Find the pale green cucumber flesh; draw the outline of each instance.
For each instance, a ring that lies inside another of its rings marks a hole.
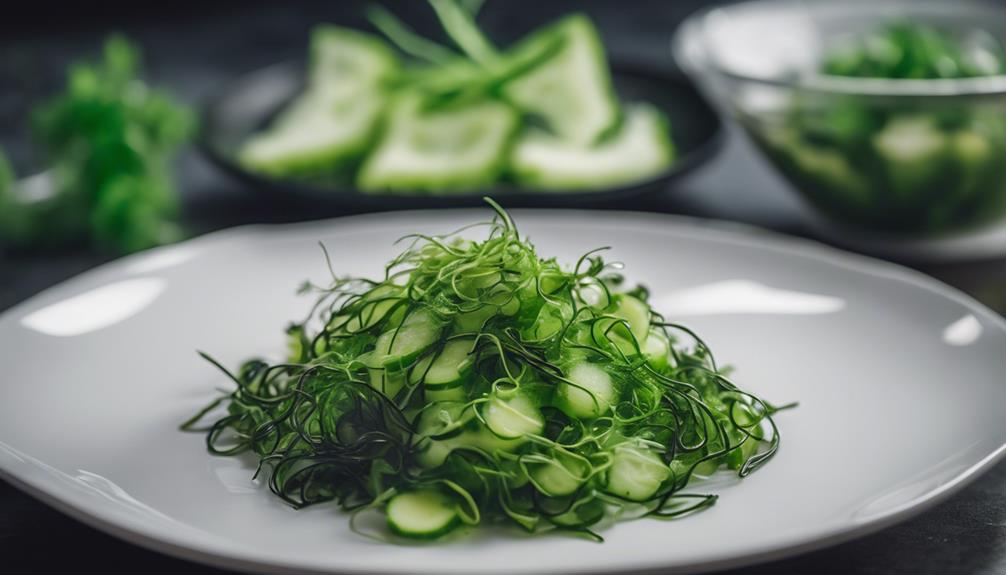
[[[518,57],[521,52],[540,51],[541,42],[552,42],[558,35],[563,43],[549,58],[504,85],[503,90],[504,96],[520,108],[542,118],[557,137],[578,146],[589,146],[619,122],[619,107],[612,85],[603,45],[592,22],[583,14],[574,14],[549,27],[537,32],[514,48],[512,57]]]
[[[560,408],[567,412],[571,416],[583,419],[598,417],[608,412],[615,397],[615,390],[610,376],[599,366],[586,362],[577,362],[569,371],[566,378],[576,385],[560,381],[557,392]]]
[[[522,186],[541,190],[568,191],[603,188],[647,179],[658,175],[670,166],[674,157],[674,148],[671,142],[667,121],[661,112],[646,104],[634,104],[627,107],[624,122],[613,136],[593,146],[586,147],[532,129],[517,139],[511,157],[511,172]]]
[[[479,101],[456,108],[424,110],[422,96],[408,93],[392,102],[387,126],[375,147],[371,150],[357,176],[357,184],[364,190],[453,190],[470,188],[495,182],[505,168],[510,144],[520,121],[518,113],[505,103],[489,100]]]
[[[451,531],[461,523],[461,519],[457,502],[450,496],[434,490],[419,490],[399,494],[392,497],[386,507],[387,520],[390,530],[400,536],[423,539],[431,539],[439,537]]]
[[[519,394],[509,398],[494,397],[487,402],[481,413],[490,431],[500,437],[506,439],[512,439],[523,438],[530,434],[540,434],[544,427],[544,419],[538,406],[530,399],[524,395]]]
[[[653,496],[658,490],[662,484],[670,475],[670,469],[655,451],[643,445],[638,445],[630,442],[615,447],[612,454],[611,466],[607,470],[606,490],[610,493],[631,501],[643,501]]]

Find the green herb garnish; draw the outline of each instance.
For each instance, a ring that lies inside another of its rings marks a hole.
[[[173,221],[177,211],[177,200],[170,172],[175,151],[193,132],[194,116],[165,93],[151,89],[139,79],[140,51],[122,37],[113,36],[106,41],[101,62],[74,65],[68,72],[66,92],[37,108],[32,116],[34,133],[51,163],[54,195],[42,201],[19,202],[8,193],[5,209],[18,214],[0,228],[0,236],[17,245],[58,244],[87,238],[100,248],[121,252],[131,252],[179,239],[180,231]]]
[[[778,409],[734,385],[704,342],[686,328],[667,321],[648,306],[645,287],[625,288],[623,277],[596,250],[583,255],[570,270],[553,259],[542,259],[501,208],[490,201],[497,212],[483,241],[462,239],[457,233],[440,236],[407,235],[408,248],[388,264],[383,279],[334,278],[330,287],[305,286],[319,297],[308,320],[289,326],[291,352],[287,362],[248,361],[235,374],[204,355],[232,379],[237,389],[213,402],[182,427],[206,431],[209,452],[218,455],[252,454],[274,493],[296,508],[331,501],[350,511],[385,510],[391,531],[407,537],[436,538],[461,525],[512,523],[532,532],[552,527],[601,538],[590,528],[615,511],[674,518],[713,505],[716,495],[683,492],[695,475],[707,475],[725,467],[745,476],[764,464],[779,448],[779,435],[771,416]],[[201,420],[215,418],[212,424],[199,428]]]

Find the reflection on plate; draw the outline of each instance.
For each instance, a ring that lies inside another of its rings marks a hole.
[[[1002,319],[960,293],[911,271],[804,242],[662,216],[638,214],[514,210],[514,219],[540,250],[568,263],[597,244],[614,246],[610,258],[624,261],[631,277],[650,286],[656,307],[696,328],[722,359],[736,366],[735,378],[747,388],[775,402],[800,401],[800,407],[777,415],[784,441],[773,463],[741,482],[720,476],[696,488],[720,494],[718,505],[700,514],[672,522],[649,519],[621,522],[605,530],[605,544],[555,535],[533,537],[492,529],[436,546],[393,546],[350,533],[345,516],[330,505],[293,512],[252,479],[252,462],[208,456],[201,435],[178,433],[177,425],[227,383],[194,352],[205,348],[229,366],[253,352],[280,353],[285,322],[304,314],[312,302],[293,293],[304,278],[323,282],[329,273],[316,242],[324,241],[338,273],[376,275],[398,248],[391,243],[405,232],[438,233],[484,217],[484,210],[387,214],[273,228],[251,227],[216,234],[106,265],[48,291],[0,316],[0,343],[5,355],[5,384],[0,393],[0,470],[4,477],[49,503],[106,531],[161,551],[229,567],[275,572],[306,571],[389,573],[587,573],[658,569],[664,572],[745,564],[829,544],[883,527],[932,505],[996,461],[1006,443],[1006,388],[1000,384],[1006,328]]]

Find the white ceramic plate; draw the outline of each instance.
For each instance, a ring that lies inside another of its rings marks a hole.
[[[317,241],[326,242],[339,273],[377,275],[397,249],[391,242],[405,232],[445,232],[488,215],[481,210],[379,215],[284,227],[251,227],[216,234],[107,265],[49,290],[0,317],[3,376],[0,391],[0,469],[6,478],[53,505],[104,530],[155,549],[224,566],[276,572],[319,571],[366,573],[579,573],[707,569],[779,557],[872,531],[932,505],[997,460],[1006,441],[1006,386],[1002,385],[1006,331],[1002,319],[963,295],[917,273],[808,243],[654,215],[587,212],[514,212],[519,227],[545,253],[570,263],[586,249],[609,244],[631,279],[649,284],[657,308],[703,333],[720,358],[737,366],[736,379],[744,386],[774,402],[800,401],[800,407],[776,417],[784,438],[776,459],[744,481],[709,487],[722,496],[712,509],[679,521],[637,520],[607,528],[603,545],[561,536],[521,537],[493,530],[439,546],[394,546],[363,539],[348,530],[346,517],[330,506],[294,512],[252,481],[248,462],[207,455],[200,435],[177,432],[177,424],[212,397],[224,380],[194,352],[206,349],[230,366],[250,355],[282,350],[285,323],[304,314],[311,302],[293,294],[303,279],[325,280],[327,272]]]

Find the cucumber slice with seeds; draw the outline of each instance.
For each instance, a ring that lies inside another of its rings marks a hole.
[[[907,116],[891,120],[872,140],[874,147],[878,154],[886,163],[892,191],[902,200],[914,200],[913,193],[919,189],[924,189],[926,182],[937,179],[939,174],[946,170],[947,150],[947,140],[931,118],[922,116],[917,117]]]
[[[309,87],[330,93],[359,95],[360,88],[372,89],[381,87],[399,72],[399,63],[395,54],[387,44],[379,37],[352,29],[329,25],[318,25],[311,31]]]
[[[526,438],[505,439],[493,433],[483,425],[474,423],[475,413],[473,408],[460,401],[437,404],[422,413],[416,425],[420,439],[415,461],[421,467],[428,469],[439,467],[453,450],[460,447],[476,448],[491,453],[499,451],[512,452],[525,443]]]
[[[400,370],[405,368],[415,360],[424,351],[436,342],[440,335],[441,329],[440,321],[435,318],[431,313],[425,310],[418,310],[410,314],[399,327],[382,333],[378,338],[370,360],[373,366]]]
[[[559,407],[569,415],[582,419],[598,417],[608,412],[615,397],[615,390],[610,376],[599,366],[586,362],[581,362],[574,365],[569,371],[567,378],[577,385],[562,382],[558,385],[557,396]]]
[[[628,442],[616,446],[612,453],[611,465],[607,471],[606,490],[610,493],[631,501],[643,501],[653,496],[670,474],[670,469],[655,451],[641,443]]]
[[[617,307],[613,315],[625,319],[628,323],[633,336],[642,346],[645,342],[650,330],[651,313],[648,305],[637,298],[632,296],[623,294],[618,297],[617,302]]]
[[[281,112],[266,131],[256,134],[246,141],[239,153],[239,160],[253,170],[279,176],[333,172],[362,157],[372,140],[378,120],[382,112],[384,96],[376,93],[361,97],[336,98],[322,90],[312,90],[300,96]]]
[[[280,176],[334,172],[346,167],[362,157],[372,141],[386,101],[382,85],[398,71],[397,58],[384,42],[376,37],[354,30],[332,26],[319,26],[311,32],[311,62],[307,90],[291,102],[272,122],[268,129],[251,137],[242,147],[238,154],[240,161],[253,170]]]
[[[502,94],[520,109],[542,118],[554,134],[563,141],[576,146],[590,146],[619,122],[619,108],[612,84],[603,45],[593,23],[584,14],[573,14],[521,41],[511,52],[513,58],[519,58],[522,53],[541,52],[543,43],[555,42],[556,37],[561,38],[562,45],[547,59],[504,85]]]
[[[471,372],[473,365],[472,347],[474,339],[460,338],[448,341],[433,361],[425,375],[424,382],[427,389],[452,387],[461,383]]]
[[[380,368],[368,369],[371,386],[390,398],[394,398],[398,393],[405,386],[406,382],[405,374],[400,371],[396,371]]]
[[[592,147],[588,147],[536,130],[529,131],[516,142],[511,160],[511,170],[516,180],[525,187],[547,190],[567,191],[601,188],[643,180],[661,173],[673,162],[674,152],[666,117],[654,107],[644,104],[633,104],[627,108],[625,121],[616,134]]]
[[[657,329],[651,329],[646,339],[644,350],[644,354],[649,365],[655,369],[663,369],[669,366],[671,362],[670,347],[670,342],[663,332]]]
[[[351,317],[344,315],[334,317],[328,326],[337,331],[351,333],[356,333],[370,329],[380,322],[397,305],[403,301],[401,288],[394,286],[382,286],[372,290],[363,298],[359,308],[359,312]]]
[[[498,396],[492,398],[483,409],[482,415],[490,431],[500,437],[506,439],[512,439],[523,438],[530,434],[540,434],[544,427],[544,419],[540,410],[529,398],[520,394],[505,399]]]
[[[586,461],[569,455],[560,454],[557,458],[549,458],[545,460],[529,463],[529,477],[543,494],[553,497],[561,497],[573,494],[586,480],[590,468]]]
[[[624,322],[609,318],[603,318],[595,322],[592,327],[593,337],[597,342],[606,339],[612,341],[625,355],[630,356],[645,351],[647,339],[650,329],[650,322],[651,314],[648,305],[634,297],[625,294],[617,296],[615,310],[607,314],[625,321]]]
[[[425,384],[423,391],[427,402],[463,401],[468,393],[464,386],[468,375],[471,371],[470,365],[465,371],[466,375],[450,383],[433,385]],[[439,356],[431,354],[416,362],[408,376],[409,382],[413,385],[425,381],[432,363]]]
[[[460,525],[461,519],[457,501],[450,496],[436,490],[418,490],[395,495],[389,501],[386,509],[388,525],[391,531],[400,536],[419,539],[434,539],[444,535]]]
[[[490,100],[483,100],[457,107],[432,110],[425,110],[422,95],[410,93],[396,99],[391,105],[389,124],[376,146],[370,153],[358,174],[358,185],[365,191],[390,190],[397,191],[470,189],[495,182],[505,167],[511,141],[519,124],[519,117],[516,111],[506,104]]]

